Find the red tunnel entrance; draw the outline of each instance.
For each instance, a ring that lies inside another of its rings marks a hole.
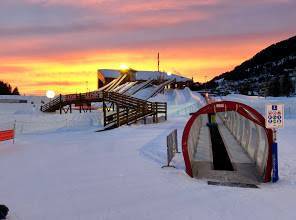
[[[222,118],[223,122],[228,129],[236,138],[237,142],[244,146],[245,150],[253,160],[254,164],[257,166],[262,182],[268,182],[271,180],[272,160],[272,152],[271,150],[273,138],[272,130],[265,127],[265,118],[258,112],[254,109],[242,103],[227,101],[223,101],[219,102],[215,102],[207,105],[200,109],[195,114],[194,112],[186,125],[183,133],[182,142],[182,150],[186,168],[186,172],[189,176],[194,177],[195,170],[194,161],[194,154],[196,154],[196,149],[201,135],[203,135],[201,131],[202,122],[201,115],[216,114]],[[253,140],[256,136],[259,141]],[[254,131],[254,135],[253,134],[249,133]]]

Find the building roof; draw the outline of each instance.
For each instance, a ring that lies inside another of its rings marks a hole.
[[[176,82],[182,82],[191,81],[191,79],[186,77],[181,76],[174,74],[169,75],[165,72],[151,71],[136,71],[135,74],[135,80],[145,80],[156,79],[154,80],[161,79],[167,80],[172,79],[176,79]],[[100,72],[107,78],[116,78],[120,76],[120,70],[102,69],[100,69],[99,72]]]
[[[103,74],[105,78],[116,78],[120,76],[120,72],[119,70],[103,69],[101,69],[97,70]]]

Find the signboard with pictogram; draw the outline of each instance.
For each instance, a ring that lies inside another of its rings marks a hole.
[[[278,153],[277,134],[277,128],[283,128],[284,126],[284,105],[282,104],[267,104],[266,107],[266,119],[265,117],[266,123],[266,127],[271,129],[273,130],[273,134],[272,153],[272,164],[273,168],[272,173],[272,182],[276,182],[279,180],[278,169]]]
[[[284,105],[282,104],[267,104],[266,107],[266,127],[269,128],[274,128],[272,129],[279,128],[283,128],[284,126]]]

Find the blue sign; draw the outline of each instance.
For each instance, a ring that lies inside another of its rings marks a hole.
[[[277,105],[272,105],[272,110],[277,110]]]

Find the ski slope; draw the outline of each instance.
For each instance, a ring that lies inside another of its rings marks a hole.
[[[185,114],[177,114],[178,110],[185,112],[186,106],[195,102],[196,106],[201,106],[204,102],[199,94],[186,90],[177,90],[154,96],[153,101],[167,101],[169,109],[176,108],[170,114],[167,122],[157,124],[124,126],[117,129],[99,133],[95,133],[96,127],[90,124],[82,127],[76,127],[39,132],[33,132],[17,135],[15,145],[10,141],[0,143],[0,203],[6,204],[10,209],[9,220],[46,220],[59,219],[63,220],[136,219],[168,219],[172,220],[183,219],[295,219],[294,206],[296,199],[296,149],[293,143],[296,129],[296,117],[289,117],[285,123],[285,128],[279,131],[279,161],[280,181],[275,184],[262,184],[259,189],[236,188],[217,186],[209,186],[206,181],[189,178],[185,173],[182,155],[178,153],[173,162],[177,169],[160,169],[166,162],[166,135],[176,127],[178,131],[178,140],[180,145],[183,128],[189,116]],[[9,116],[14,117],[16,109],[10,106],[12,112]],[[21,114],[23,118],[36,116],[28,114]],[[242,97],[241,102],[248,102],[248,97]],[[8,111],[0,116],[9,117]]]

